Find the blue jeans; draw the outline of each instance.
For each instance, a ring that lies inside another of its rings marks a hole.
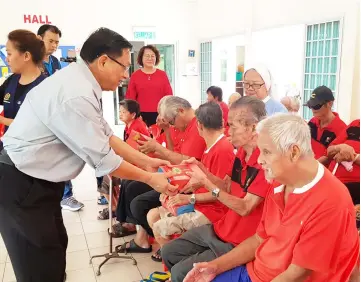
[[[243,265],[223,273],[217,276],[213,281],[214,282],[252,282],[249,276],[245,265]]]
[[[96,177],[97,181],[97,186],[100,187],[102,185],[103,177]]]
[[[63,200],[69,198],[73,196],[73,192],[72,190],[73,188],[72,183],[70,180],[65,182],[65,187],[63,196]]]

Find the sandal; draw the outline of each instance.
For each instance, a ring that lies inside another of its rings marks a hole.
[[[141,282],[162,282],[171,281],[169,280],[171,276],[169,272],[161,272],[155,271],[146,279],[141,280]]]
[[[151,246],[148,248],[143,248],[139,246],[135,243],[134,239],[133,239],[128,242],[126,242],[123,244],[118,246],[117,245],[115,249],[117,253],[126,253],[124,254],[131,253],[151,253],[152,251],[152,246]],[[129,242],[129,247],[127,247],[127,245]]]
[[[117,223],[112,226],[112,230],[113,238],[119,238],[131,235],[138,233],[137,232],[136,230],[131,230],[131,231],[126,228],[121,224],[123,223]]]
[[[162,262],[161,249],[159,249],[156,253],[151,256],[151,259],[156,262]]]
[[[108,203],[107,199],[103,196],[102,196],[100,197],[99,197],[97,202],[99,206],[100,205],[107,205]]]
[[[101,211],[99,211],[99,214],[97,218],[99,220],[105,220],[109,219],[109,209],[107,208],[105,208]],[[112,217],[115,218],[116,216],[114,212],[113,211]]]

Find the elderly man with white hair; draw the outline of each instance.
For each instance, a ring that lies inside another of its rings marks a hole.
[[[255,234],[244,241],[227,254],[210,262],[196,264],[186,277],[185,282],[208,281],[222,282],[245,281],[277,282],[304,281],[348,281],[359,257],[359,241],[355,223],[355,213],[351,199],[345,186],[326,169],[314,159],[311,144],[310,130],[302,118],[296,115],[286,114],[278,114],[263,121],[256,126],[259,134],[257,143],[260,151],[259,162],[262,166],[268,179],[275,180],[274,187],[267,196],[261,221]]]
[[[246,96],[254,96],[265,103],[266,107],[267,115],[270,116],[276,113],[282,112],[287,114],[287,110],[283,104],[276,100],[271,96],[272,86],[272,79],[271,75],[269,71],[265,66],[261,65],[257,65],[250,68],[245,72],[244,77],[244,84],[245,92]]]

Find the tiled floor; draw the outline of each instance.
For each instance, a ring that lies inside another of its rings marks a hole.
[[[108,252],[109,248],[109,238],[107,233],[108,221],[99,221],[96,219],[98,211],[102,208],[97,205],[96,201],[98,194],[96,191],[96,181],[93,170],[86,166],[83,172],[73,181],[74,191],[76,198],[84,203],[85,207],[79,212],[75,212],[63,211],[64,220],[67,230],[69,238],[69,243],[67,253],[67,271],[68,277],[67,282],[78,282],[82,281],[91,282],[114,282],[118,281],[127,282],[135,282],[147,277],[152,271],[162,271],[162,264],[151,261],[150,254],[134,254],[134,258],[138,261],[135,267],[130,260],[112,260],[102,267],[100,276],[96,276],[97,266],[101,263],[102,259],[94,259],[92,266],[89,262],[90,256]],[[0,282],[12,282],[16,281],[14,273],[2,239],[0,238]],[[128,241],[132,236],[113,240],[115,244],[122,244],[124,240]]]

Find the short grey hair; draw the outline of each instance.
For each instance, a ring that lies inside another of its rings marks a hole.
[[[170,97],[171,96],[164,96],[159,102],[157,107],[158,115],[160,113],[160,109],[162,104],[164,103],[166,99]]]
[[[284,154],[289,150],[291,146],[296,145],[300,148],[301,154],[303,156],[313,156],[313,153],[311,145],[311,136],[310,129],[307,123],[300,116],[292,114],[278,113],[262,121],[257,125],[256,129],[257,133],[264,132],[270,136],[273,142],[276,146],[278,151]]]
[[[191,109],[192,107],[190,103],[186,100],[180,97],[174,96],[166,96],[162,102],[159,108],[159,114],[163,117],[169,120],[173,119],[177,116],[179,108],[180,109]]]
[[[255,97],[249,96],[245,96],[243,97],[242,97],[237,100],[231,105],[230,110],[234,110],[244,107],[242,108],[247,108],[249,112],[247,113],[242,113],[238,116],[239,121],[246,122],[247,125],[249,125],[260,122],[262,120],[267,116],[267,113],[265,107],[265,103]]]

